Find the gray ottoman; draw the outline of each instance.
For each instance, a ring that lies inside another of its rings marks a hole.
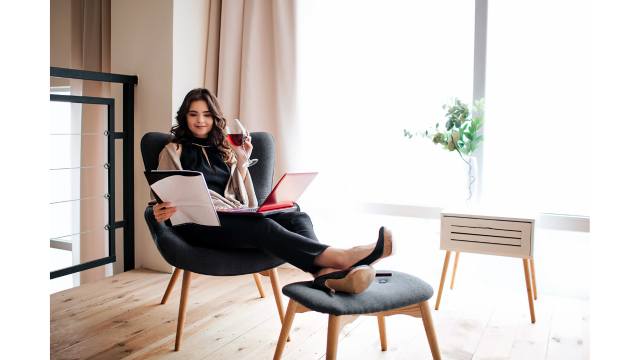
[[[337,292],[333,294],[312,288],[310,281],[289,284],[282,289],[283,294],[290,298],[275,354],[274,360],[281,358],[295,314],[310,311],[324,313],[329,315],[326,360],[332,360],[336,359],[338,336],[344,326],[354,321],[361,315],[372,316],[377,316],[378,320],[382,351],[387,350],[385,316],[402,314],[422,318],[426,333],[434,360],[441,359],[428,302],[434,292],[431,286],[417,277],[397,271],[378,270],[377,273],[392,273],[392,276],[377,276],[369,288],[360,294],[349,294]]]

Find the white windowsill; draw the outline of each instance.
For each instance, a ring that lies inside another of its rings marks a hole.
[[[426,218],[431,219],[440,219],[440,212],[446,208],[440,207],[413,205],[361,202],[354,203],[354,210],[358,212],[385,215]],[[590,217],[586,216],[581,216],[558,214],[542,213],[540,216],[538,226],[543,229],[585,232],[590,232]]]

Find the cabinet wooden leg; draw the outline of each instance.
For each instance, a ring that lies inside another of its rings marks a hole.
[[[377,316],[378,320],[379,334],[380,332],[381,347],[382,351],[386,351],[387,349],[387,344],[386,327],[385,316]]]
[[[446,254],[442,273],[441,278],[436,304],[435,309],[437,310],[439,307],[440,302],[443,289],[444,283],[446,279],[446,275],[449,261],[451,253],[451,251],[446,251]]]
[[[167,301],[175,285],[182,270],[178,268],[175,268],[164,295],[161,304],[166,304]]]
[[[523,263],[525,275],[528,299],[529,303],[530,313],[532,323],[535,323],[535,315],[533,299],[532,294],[530,277],[528,263],[527,259],[523,259]]]
[[[422,318],[428,340],[432,354],[433,360],[440,360],[441,358],[438,344],[432,318],[429,307],[428,300],[423,302],[419,303],[420,311],[421,309]]]
[[[453,289],[454,281],[455,279],[458,262],[460,252],[456,252],[456,256],[455,257],[453,270],[451,283],[450,288],[451,289]]]
[[[263,287],[261,279],[259,274],[258,273],[254,273],[253,276],[259,291],[261,298],[264,298],[265,296]]]
[[[175,346],[175,351],[179,351],[180,349],[182,339],[184,324],[186,316],[187,306],[192,273],[189,271],[184,271],[179,310],[179,314],[178,319]]]
[[[278,273],[276,268],[268,270],[268,273],[272,287],[281,322],[282,324],[284,321],[284,307],[282,299],[281,290]],[[290,337],[288,337],[287,341],[290,341]]]
[[[340,317],[335,315],[329,315],[328,331],[327,342],[326,356],[326,360],[335,360],[337,355],[337,351],[338,341],[340,329]]]
[[[534,299],[537,300],[537,289],[535,272],[534,265],[534,260],[532,259],[529,260],[530,263],[531,273],[533,289]]]
[[[295,316],[298,303],[293,300],[289,300],[289,302],[286,313],[277,345],[276,351],[274,356],[274,360],[279,360],[283,353],[292,324]]]

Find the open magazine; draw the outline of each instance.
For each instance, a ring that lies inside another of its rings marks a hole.
[[[158,202],[171,202],[173,206],[178,208],[177,212],[171,216],[170,221],[172,226],[190,223],[208,226],[220,226],[220,222],[208,190],[206,182],[201,172],[184,170],[154,170],[150,172],[145,170],[145,175],[153,193]]]

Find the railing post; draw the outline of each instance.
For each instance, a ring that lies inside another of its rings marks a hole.
[[[123,249],[123,258],[124,271],[128,271],[135,268],[135,254],[134,201],[134,84],[126,83],[123,86],[123,130],[124,134],[123,143],[123,216],[127,220],[124,228]]]

